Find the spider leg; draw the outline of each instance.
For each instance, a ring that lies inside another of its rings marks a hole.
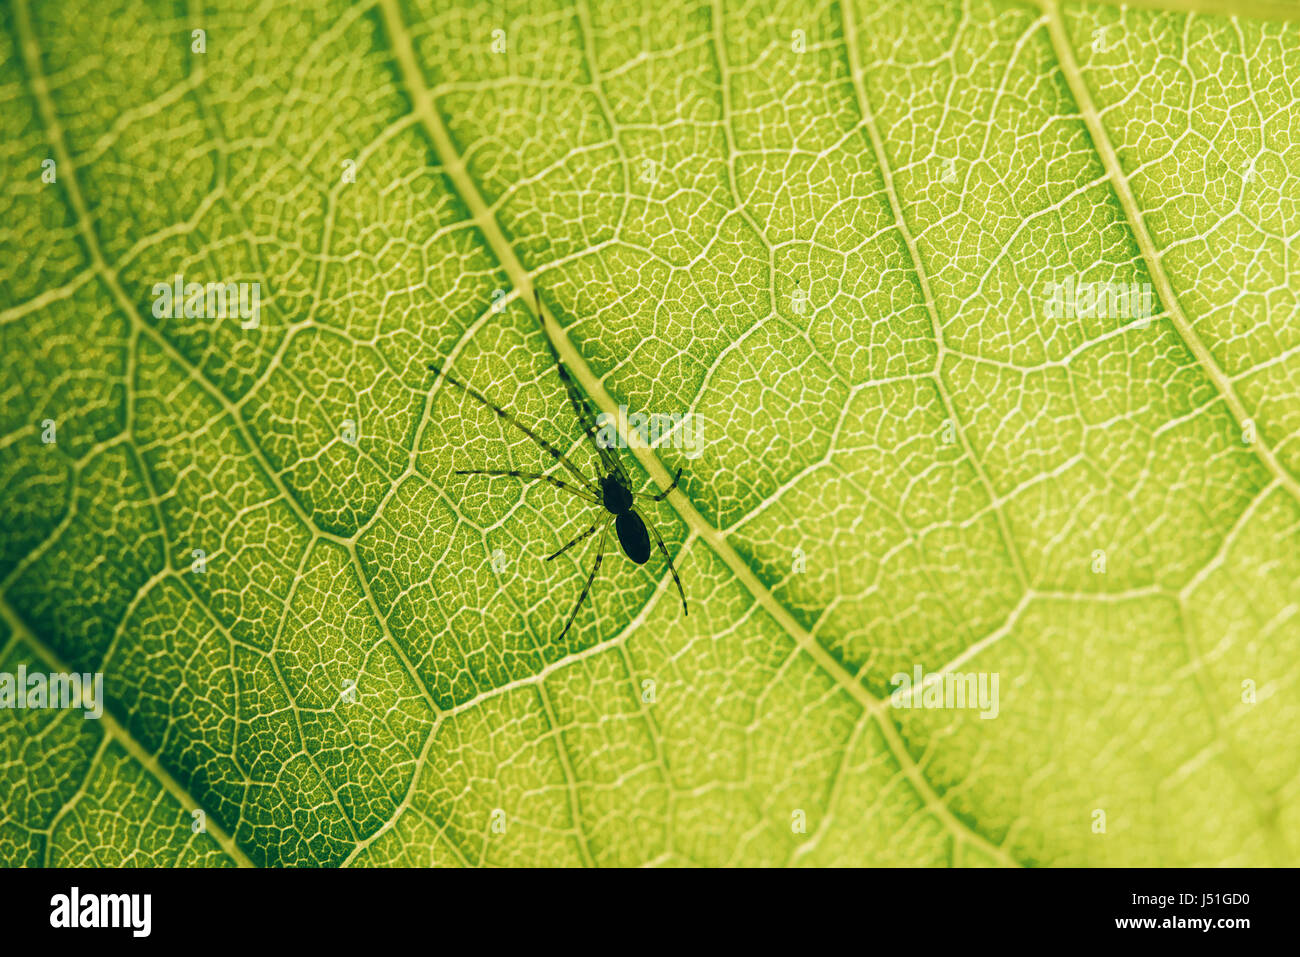
[[[656,494],[649,497],[651,501],[657,502],[661,501],[677,487],[683,470],[679,467],[676,472],[672,481],[668,488]]]
[[[684,615],[688,615],[687,604],[682,584],[662,537],[653,524],[638,510],[634,509],[655,538],[656,543],[664,558],[675,582],[680,596]]]
[[[444,376],[446,380],[494,412],[499,418],[520,430],[579,479],[584,487],[593,495],[597,494],[597,490],[590,480],[577,468],[567,456],[526,425],[514,415],[494,403],[472,387],[461,382],[444,371],[437,364],[429,363],[428,369]]]
[[[573,609],[568,618],[563,629],[557,639],[562,639],[571,626],[579,610],[586,598],[603,560],[608,528],[608,521],[606,521],[601,531],[596,559],[591,572]]]
[[[630,483],[615,453],[600,442],[597,435],[596,416],[587,398],[581,391],[562,361],[549,336],[546,332],[539,295],[534,288],[534,308],[539,322],[542,326],[543,339],[555,362],[559,376],[580,425],[590,441],[607,472],[617,473],[630,488]]]
[[[594,523],[591,527],[574,538],[558,550],[545,558],[548,562],[556,558],[572,547],[594,534],[600,526],[599,523]]]
[[[547,474],[538,472],[525,472],[514,470],[455,470],[453,474],[462,475],[506,476],[519,478],[528,481],[544,481],[557,487],[568,491],[596,504],[601,504],[585,490]]]

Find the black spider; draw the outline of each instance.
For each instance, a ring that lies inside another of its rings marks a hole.
[[[597,440],[596,418],[586,399],[564,365],[546,333],[539,299],[534,291],[534,306],[547,346],[556,362],[558,373],[579,422],[600,459],[604,473],[597,482],[589,479],[568,457],[509,412],[494,403],[472,387],[459,381],[431,362],[427,367],[491,410],[501,419],[517,428],[562,465],[581,483],[581,487],[540,472],[524,472],[516,470],[454,470],[457,475],[511,476],[529,481],[545,481],[605,509],[608,514],[600,516],[587,530],[547,557],[549,562],[597,532],[601,533],[596,561],[559,638],[567,633],[588,593],[603,560],[609,522],[613,520],[618,540],[625,555],[637,565],[644,565],[650,557],[650,543],[647,528],[652,533],[678,588],[684,614],[688,614],[684,590],[662,537],[635,505],[639,493],[633,493],[631,482],[614,452]],[[659,494],[645,496],[651,501],[660,502],[678,485],[682,471],[679,467],[670,486]]]

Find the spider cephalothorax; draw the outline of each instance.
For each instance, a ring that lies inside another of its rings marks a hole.
[[[594,482],[562,452],[509,412],[431,363],[428,368],[491,410],[501,419],[521,431],[569,472],[580,484],[576,485],[546,473],[511,470],[455,470],[458,475],[512,476],[529,481],[545,481],[606,510],[589,528],[546,558],[548,562],[599,531],[600,537],[595,564],[559,637],[567,633],[587,595],[603,560],[609,523],[613,521],[620,547],[628,558],[638,565],[644,565],[650,557],[650,534],[663,555],[678,590],[684,613],[688,613],[684,590],[661,535],[636,506],[637,493],[633,492],[631,481],[614,452],[597,438],[596,418],[586,398],[571,377],[546,333],[540,302],[534,292],[535,311],[571,405],[602,465],[603,474]],[[645,497],[654,502],[662,501],[678,484],[682,474],[679,467],[668,489]]]

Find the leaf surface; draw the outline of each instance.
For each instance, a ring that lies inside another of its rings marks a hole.
[[[230,5],[171,15],[131,0],[85,14],[72,4],[18,0],[0,10],[0,119],[6,187],[0,199],[0,447],[0,670],[103,672],[107,712],[97,723],[74,711],[0,710],[0,861],[8,865],[1287,864],[1297,860],[1300,621],[1300,33],[1291,4],[1256,0],[1230,17],[1199,1],[1166,10],[1045,1],[575,4],[369,3],[308,9]],[[543,558],[589,526],[599,512],[548,484],[452,475],[453,469],[555,469],[535,445],[426,369],[434,361],[518,414],[590,471],[596,467],[541,337],[548,335],[599,412],[691,413],[703,428],[702,455],[664,444],[620,453],[634,481],[653,491],[684,465],[682,491],[646,509],[683,575],[689,618],[658,553],[639,569],[613,549],[571,631],[557,638],[594,558],[594,538],[549,564]],[[999,675],[998,713],[890,707],[894,676],[915,669]],[[154,285],[186,281],[261,283],[261,320],[156,315]],[[1152,317],[1049,316],[1044,290],[1066,280],[1150,289]],[[545,333],[527,305],[536,286],[551,320]]]

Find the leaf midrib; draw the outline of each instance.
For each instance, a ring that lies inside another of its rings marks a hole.
[[[666,498],[690,529],[705,541],[757,603],[830,678],[876,720],[896,762],[929,811],[960,840],[974,844],[993,859],[1011,867],[1017,864],[1009,854],[955,815],[925,777],[887,714],[887,702],[875,697],[809,633],[769,591],[720,532],[706,520],[683,493]],[[479,191],[449,133],[425,80],[396,0],[379,0],[378,4],[393,53],[414,112],[431,141],[444,172],[460,196],[515,289],[514,296],[532,295],[532,279]],[[618,405],[543,304],[540,314],[546,335],[591,400],[616,421]],[[663,488],[671,482],[670,473],[651,449],[634,447],[640,443],[626,443],[648,474]]]

